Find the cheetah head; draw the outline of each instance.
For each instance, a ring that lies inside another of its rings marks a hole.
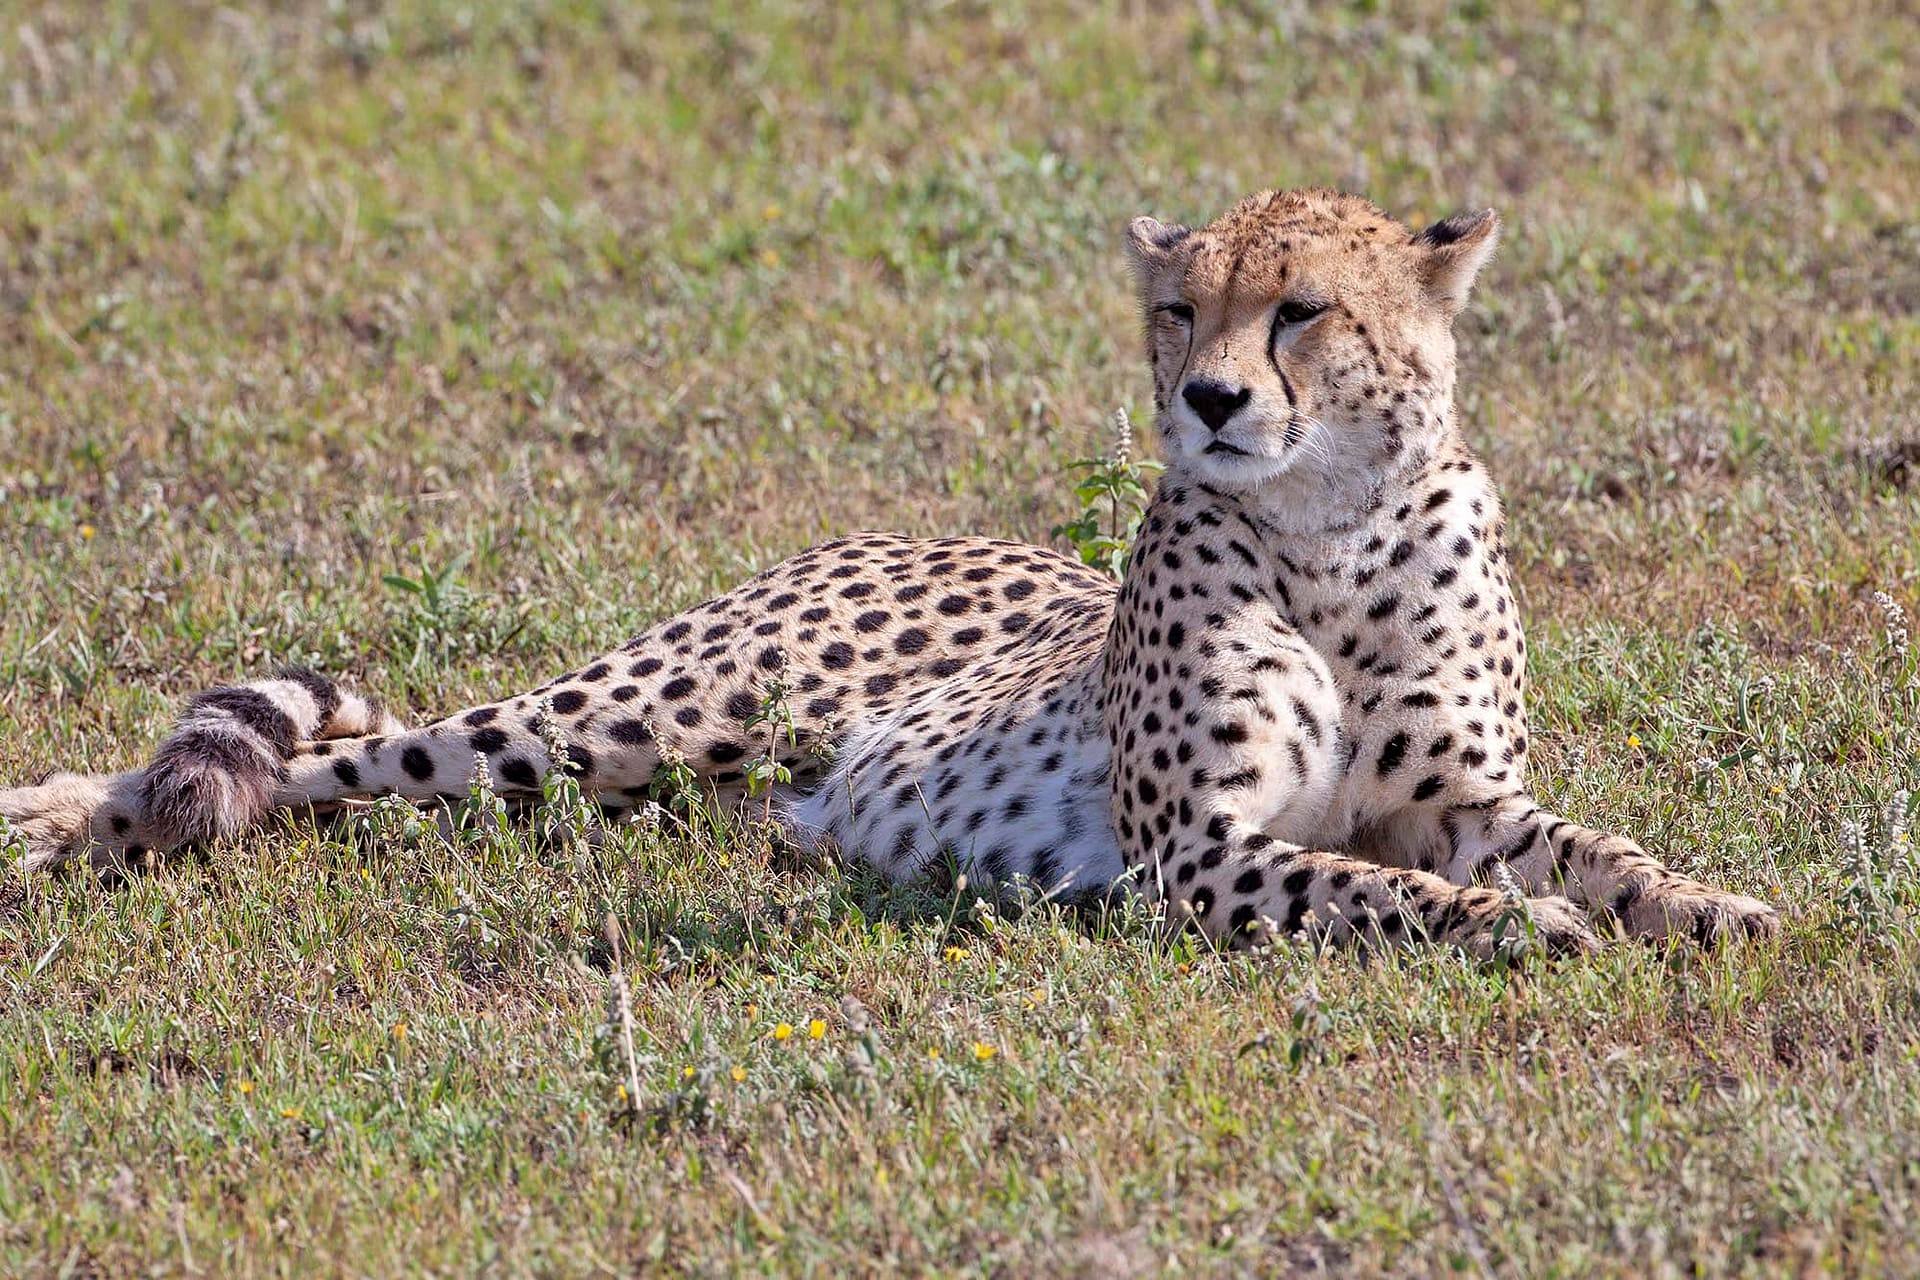
[[[1455,355],[1451,324],[1498,239],[1498,219],[1491,210],[1458,214],[1415,234],[1366,200],[1325,190],[1257,193],[1198,230],[1137,217],[1128,228],[1129,255],[1143,299],[1159,429],[1168,464],[1195,479],[1245,492],[1291,474],[1286,496],[1302,501],[1334,499],[1363,490],[1396,461],[1429,452],[1450,425]]]

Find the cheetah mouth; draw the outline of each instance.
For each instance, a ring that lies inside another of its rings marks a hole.
[[[1238,447],[1225,442],[1216,440],[1208,444],[1202,452],[1212,455],[1226,455],[1243,457],[1250,456],[1247,450]]]

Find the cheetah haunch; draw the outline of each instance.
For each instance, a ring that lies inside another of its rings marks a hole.
[[[1452,943],[1485,954],[1512,907],[1489,883],[1507,875],[1528,893],[1539,940],[1556,951],[1595,945],[1584,908],[1604,912],[1635,936],[1713,938],[1776,928],[1770,907],[1673,873],[1633,842],[1546,813],[1525,790],[1524,644],[1512,597],[1497,493],[1454,424],[1454,318],[1497,240],[1493,212],[1456,215],[1415,235],[1363,199],[1320,190],[1254,195],[1200,230],[1138,218],[1129,228],[1167,472],[1147,514],[1122,588],[1049,549],[996,541],[857,534],[807,551],[537,690],[405,731],[327,680],[303,672],[201,694],[146,768],[0,792],[0,812],[27,843],[30,868],[87,858],[97,865],[244,832],[273,811],[391,793],[421,802],[465,790],[479,753],[504,792],[534,792],[551,762],[533,723],[543,699],[556,713],[582,784],[609,805],[638,803],[664,757],[683,760],[723,795],[737,794],[751,747],[743,728],[775,678],[788,684],[798,734],[785,810],[794,827],[902,880],[949,856],[977,877],[1026,877],[1048,892],[1094,890],[1123,880],[1220,941],[1243,943],[1298,933]]]

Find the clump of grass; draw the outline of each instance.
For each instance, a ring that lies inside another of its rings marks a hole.
[[[1911,837],[1913,814],[1910,793],[1903,789],[1891,795],[1874,821],[1843,820],[1841,824],[1843,882],[1837,899],[1844,926],[1864,942],[1882,941],[1899,930],[1910,928],[1914,909],[1920,902],[1920,868]]]
[[[527,628],[531,619],[525,614],[515,617],[488,608],[461,579],[466,557],[458,555],[437,571],[422,564],[414,577],[394,572],[383,575],[380,581],[399,596],[389,611],[388,642],[396,660],[410,672],[433,672],[479,653],[499,653],[513,644]]]

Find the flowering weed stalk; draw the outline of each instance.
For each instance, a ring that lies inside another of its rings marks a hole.
[[[1078,518],[1053,528],[1049,536],[1068,539],[1084,563],[1102,569],[1117,579],[1123,577],[1128,556],[1149,499],[1149,479],[1164,469],[1160,462],[1135,457],[1132,451],[1132,426],[1125,408],[1118,408],[1113,415],[1113,442],[1110,453],[1091,459],[1075,460],[1068,467],[1085,473],[1073,490],[1084,507]]]

